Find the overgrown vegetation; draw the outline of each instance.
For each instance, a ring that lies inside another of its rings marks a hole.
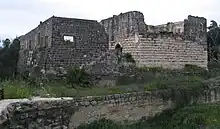
[[[213,19],[211,22],[213,23],[208,27],[209,30],[207,34],[208,49],[209,51],[209,59],[215,61],[219,63],[220,55],[220,48],[219,50],[220,46],[219,48],[220,42],[220,28],[217,23],[217,21],[216,23]]]
[[[86,72],[84,68],[73,67],[69,69],[66,76],[67,82],[69,84],[73,87],[72,88],[79,86],[80,87],[86,87],[90,86],[89,78],[89,74],[87,73]]]
[[[101,87],[91,86],[91,83],[89,81],[89,76],[82,67],[82,69],[75,67],[70,69],[66,76],[66,80],[52,81],[41,81],[40,84],[32,83],[37,81],[36,80],[18,79],[1,81],[0,86],[5,88],[5,98],[23,98],[33,96],[41,96],[45,97],[49,95],[55,97],[64,97],[64,96],[68,97],[94,95],[99,95],[114,94],[131,92],[142,91],[148,91],[160,89],[164,89],[181,90],[185,92],[190,93],[194,91],[199,91],[199,88],[203,88],[203,81],[207,79],[209,74],[207,71],[202,69],[195,66],[190,66],[194,69],[200,69],[196,72],[187,67],[180,72],[176,70],[172,71],[160,68],[136,68],[137,73],[132,76],[126,77],[121,77],[121,85],[120,83],[115,87]],[[128,82],[128,84],[122,83],[124,82]]]
[[[125,58],[127,62],[135,63],[135,61],[130,53],[125,53],[124,55],[124,59]]]

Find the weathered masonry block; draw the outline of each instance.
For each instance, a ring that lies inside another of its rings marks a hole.
[[[150,25],[146,25],[144,21],[144,16],[141,12],[133,11],[134,12],[129,12],[103,20],[100,22],[104,27],[109,36],[109,49],[115,49],[115,46],[119,44],[123,49],[123,53],[131,53],[136,61],[138,66],[147,66],[171,68],[182,68],[186,64],[190,64],[197,65],[201,67],[207,68],[207,43],[206,38],[207,29],[206,31],[207,22],[205,18],[200,17],[196,17],[189,15],[187,19],[183,21],[177,22],[170,22],[166,24],[155,26]]]

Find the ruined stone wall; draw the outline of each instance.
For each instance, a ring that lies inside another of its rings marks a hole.
[[[47,58],[46,62],[47,68],[53,67],[54,68],[62,67],[66,67],[74,65],[80,66],[81,65],[90,62],[101,55],[99,54],[101,53],[108,50],[108,38],[103,27],[96,21],[90,20],[74,19],[70,18],[66,18],[54,17],[53,20],[52,40],[52,44],[51,48],[47,51]],[[64,40],[64,36],[69,36],[73,38],[73,41],[69,42]]]
[[[117,41],[121,39],[126,38],[130,36],[135,34],[136,33],[144,33],[146,30],[146,26],[144,21],[144,17],[143,13],[136,11],[130,11],[132,12],[122,13],[119,15],[115,15],[112,17],[101,21],[100,24],[104,26],[105,29],[109,36],[109,41]]]
[[[155,33],[166,32],[179,33],[183,33],[184,31],[184,21],[176,22],[168,22],[167,24],[157,25],[156,26],[150,25],[146,25],[144,20],[144,16],[143,13],[136,11],[129,11],[131,12],[122,13],[118,15],[113,15],[115,16],[103,20],[99,23],[104,26],[105,29],[109,36],[109,41],[118,41],[122,39],[125,39],[129,37],[135,36],[135,34],[144,35],[147,33]]]
[[[188,19],[180,22],[173,22],[175,23],[170,22],[166,24],[155,26],[147,25],[142,29],[146,31],[139,31],[137,28],[134,33],[121,38],[120,37],[116,40],[110,40],[109,45],[110,49],[115,49],[115,47],[118,43],[123,49],[123,53],[131,53],[134,59],[136,60],[137,66],[159,67],[170,68],[182,68],[186,64],[198,65],[202,67],[207,68],[207,58],[206,23],[206,19],[201,17],[189,16],[188,15]],[[143,14],[135,12],[131,12],[123,14],[109,19],[105,22],[110,22],[115,19],[119,19],[120,21],[120,16],[129,16],[127,14],[135,14],[139,16],[140,25],[145,25],[144,20]],[[111,36],[111,31],[121,32],[125,31],[118,31],[115,28],[121,28],[125,27],[124,30],[126,30],[127,23],[121,21],[114,29],[108,24],[104,24],[106,30]],[[134,24],[138,27],[139,24]]]
[[[21,43],[21,49],[24,50],[28,49],[29,50],[33,50],[37,48],[48,46],[51,46],[52,38],[52,18],[49,18],[49,19],[43,22],[39,22],[41,23],[34,29],[28,33],[24,35],[19,38]]]
[[[161,67],[175,69],[179,68],[183,68],[185,64],[190,64],[197,65],[201,67],[207,68],[207,47],[206,45],[202,45],[198,42],[188,41],[184,40],[182,35],[164,34],[155,34],[151,35],[148,35],[148,37],[143,37],[139,36],[131,37],[127,39],[116,42],[113,43],[112,49],[114,49],[115,44],[119,43],[123,48],[123,53],[131,53],[136,62],[137,66],[141,67],[145,66],[152,67]]]
[[[155,26],[148,26],[147,29],[148,27],[147,32],[150,33],[148,32],[153,33],[167,32],[171,32],[175,34],[177,34],[175,33],[182,34],[184,31],[184,21],[180,21],[182,22],[170,22],[166,24]]]
[[[50,18],[44,22],[40,22],[40,24],[34,29],[28,33],[20,37],[19,38],[20,42],[20,46],[19,59],[18,66],[21,72],[22,71],[32,68],[35,65],[37,65],[37,57],[33,57],[33,53],[38,52],[40,51],[37,49],[43,48],[47,48],[51,46],[52,40],[52,18]],[[40,59],[41,57],[41,53],[39,53],[38,55]],[[32,58],[36,58],[36,60],[34,59]]]
[[[142,118],[148,118],[153,116],[156,114],[161,112],[166,109],[170,109],[175,107],[174,100],[172,99],[176,97],[174,91],[170,90],[161,90],[163,91],[141,92],[119,94],[104,96],[90,96],[79,98],[56,98],[25,100],[15,101],[11,103],[1,112],[0,117],[0,129],[20,129],[18,128],[26,129],[53,129],[57,128],[72,129],[83,123],[87,123],[104,118],[122,122],[126,120],[131,122],[138,120]],[[191,103],[211,103],[220,101],[220,92],[219,87],[215,87],[204,91],[203,95],[198,98],[199,99],[192,98]],[[180,100],[181,100],[181,96],[178,96]]]
[[[207,20],[205,18],[201,17],[197,17],[189,15],[188,18],[189,19],[184,20],[184,34],[186,38],[186,39],[199,42],[202,44],[207,45]]]
[[[65,18],[57,17],[53,16],[53,17],[42,23],[35,29],[24,36],[20,36],[21,44],[21,48],[19,66],[23,65],[32,68],[36,66],[42,69],[46,69],[47,71],[54,70],[56,71],[58,68],[62,67],[66,68],[70,66],[80,66],[85,63],[90,62],[100,56],[101,53],[108,50],[108,37],[104,29],[97,21],[91,20],[76,19],[70,18]],[[65,37],[71,38],[68,40],[66,40]],[[30,40],[32,42],[26,42]],[[30,45],[32,47],[26,47]]]

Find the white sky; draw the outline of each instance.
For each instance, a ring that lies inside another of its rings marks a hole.
[[[0,40],[6,38],[6,37],[13,38],[16,36],[19,36],[28,32],[39,24],[39,22],[45,20],[53,15],[58,16],[98,20],[104,19],[112,16],[120,14],[121,12],[134,11],[140,11],[144,14],[146,23],[154,25],[163,24],[168,22],[181,21],[185,19],[189,15],[201,16],[207,18],[209,24],[209,20],[214,20],[220,23],[220,0],[0,0]]]

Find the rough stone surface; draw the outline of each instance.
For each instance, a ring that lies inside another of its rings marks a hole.
[[[201,44],[207,45],[207,20],[205,18],[201,17],[197,17],[189,15],[188,18],[189,19],[184,20],[184,34],[186,38],[187,39],[192,41],[197,42]]]
[[[139,92],[120,94],[111,95],[103,96],[89,96],[77,98],[34,98],[31,100],[24,99],[22,100],[6,100],[0,101],[1,110],[0,119],[0,128],[3,129],[49,129],[60,128],[73,129],[79,125],[83,123],[88,123],[100,119],[105,118],[117,121],[123,122],[124,120],[129,121],[138,120],[144,117],[147,118],[161,112],[166,109],[174,108],[175,106],[173,99],[175,97],[172,90],[160,90],[162,91],[143,92]],[[220,101],[220,91],[219,87],[213,87],[208,90],[205,90],[202,96],[197,99],[192,98],[191,103],[211,103]]]
[[[109,37],[109,41],[117,41],[121,39],[126,39],[127,37],[134,36],[134,34],[138,32],[141,33],[145,33],[146,31],[146,26],[144,21],[144,17],[143,13],[136,11],[130,11],[132,12],[122,13],[117,16],[115,15],[112,17],[101,21],[100,24],[102,24],[107,32]]]

